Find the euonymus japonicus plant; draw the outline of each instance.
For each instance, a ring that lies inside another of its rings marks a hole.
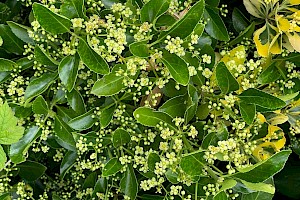
[[[299,154],[298,134],[300,127],[300,108],[299,91],[300,87],[299,58],[299,13],[297,0],[244,0],[245,8],[242,3],[230,7],[215,0],[60,0],[38,1],[24,0],[20,2],[10,1],[0,4],[0,9],[9,13],[15,13],[15,17],[2,18],[0,28],[0,145],[0,199],[88,199],[180,199],[215,200],[238,199],[272,199],[275,190],[273,178],[284,166],[291,152],[290,147]],[[17,2],[20,12],[8,2]]]

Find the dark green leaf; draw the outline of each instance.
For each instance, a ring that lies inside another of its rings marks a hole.
[[[51,11],[50,9],[43,5],[35,2],[32,7],[33,8],[33,12],[36,19],[43,28],[47,31],[53,34],[59,34],[64,33],[69,31],[72,24],[72,22],[67,18],[61,15],[59,15]]]
[[[149,57],[150,54],[149,53],[148,44],[147,46],[147,41],[142,41],[138,42],[132,43],[129,45],[130,51],[133,55],[143,58],[145,58]]]
[[[22,55],[24,48],[23,49],[24,42],[21,40],[13,33],[8,25],[0,24],[0,37],[2,38],[3,42],[2,46],[0,46],[9,52],[19,55]]]
[[[188,154],[190,155],[183,156],[180,162],[180,166],[183,171],[188,175],[193,176],[200,176],[202,173],[202,169],[204,166],[205,161],[204,156],[204,152],[195,152],[197,153]]]
[[[48,108],[49,110],[47,103],[43,97],[42,96],[38,96],[33,102],[32,107],[33,112],[36,114],[47,114],[48,112]]]
[[[232,175],[232,177],[238,178],[246,181],[249,182],[255,183],[262,182],[273,176],[277,173],[282,170],[288,158],[291,153],[291,150],[282,150],[269,158],[252,166],[241,169],[237,173]]]
[[[285,106],[285,102],[278,98],[262,91],[252,88],[249,89],[243,92],[239,95],[240,100],[244,102],[245,103],[258,105],[259,106],[268,109],[279,109]]]
[[[14,34],[20,39],[25,42],[30,44],[34,44],[35,43],[33,39],[29,37],[28,32],[28,31],[32,31],[31,28],[28,27],[17,23],[12,21],[8,21],[7,23]]]
[[[60,63],[58,69],[59,76],[62,82],[66,87],[69,92],[72,90],[75,84],[78,72],[79,60],[78,56],[74,55],[76,56],[68,56],[63,59]]]
[[[83,98],[79,92],[77,90],[73,89],[72,91],[67,93],[67,100],[72,109],[78,114],[82,114],[86,113],[86,110]]]
[[[107,188],[107,179],[103,177],[102,177],[98,179],[95,185],[93,193],[93,196],[96,197],[96,193],[105,193]]]
[[[197,90],[192,84],[189,84],[188,87],[188,93],[187,108],[185,112],[184,117],[185,124],[186,124],[195,116],[197,109],[198,102],[199,100]]]
[[[77,51],[81,59],[88,68],[97,73],[102,74],[108,74],[109,72],[109,67],[105,60],[90,47],[86,41],[82,38],[80,38],[80,40]]]
[[[16,68],[16,63],[10,60],[2,58],[0,58],[0,71],[3,72],[7,71],[11,71]]]
[[[68,125],[72,128],[76,130],[84,130],[88,129],[92,127],[96,121],[96,119],[92,117],[94,112],[95,111],[91,110],[90,111],[73,119],[68,122]]]
[[[111,8],[112,5],[116,3],[119,3],[119,0],[102,0],[100,1],[104,4],[105,8]]]
[[[151,23],[157,18],[168,10],[170,2],[170,0],[151,0],[143,6],[140,12],[141,14],[140,13],[141,18],[141,22],[146,22],[146,21]]]
[[[181,84],[182,85],[187,85],[189,81],[190,76],[189,75],[188,67],[185,61],[176,55],[174,54],[172,54],[165,50],[163,50],[163,56],[162,60],[164,64],[168,69],[169,70],[171,75],[177,83]]]
[[[176,130],[175,126],[172,121],[172,118],[168,115],[162,112],[156,111],[153,110],[153,109],[146,107],[141,107],[137,109],[136,109],[133,114],[136,120],[140,123],[146,126],[152,127],[156,127],[156,125],[160,124],[160,122],[166,123],[171,127]]]
[[[211,57],[211,62],[210,64],[206,63],[203,63],[205,67],[210,68],[208,69],[213,69],[213,68],[215,64],[215,53],[213,48],[209,45],[205,45],[201,48],[200,53],[199,55],[201,56],[206,54],[207,55]]]
[[[252,124],[256,115],[256,106],[253,104],[248,104],[241,102],[239,105],[241,115],[244,120],[248,125]]]
[[[26,160],[26,158],[25,156],[28,149],[31,145],[34,140],[41,134],[41,131],[39,127],[35,126],[34,126],[25,130],[24,136],[16,143],[12,144],[10,148],[9,156],[13,163],[20,163]]]
[[[72,134],[72,130],[59,116],[55,116],[54,130],[56,134],[57,138],[57,142],[63,147],[71,151],[76,151],[76,144]]]
[[[41,94],[48,89],[49,86],[53,83],[57,76],[57,74],[55,73],[44,73],[43,75],[31,81],[27,87],[25,91],[25,95],[24,95],[26,102],[28,102],[33,98]]]
[[[279,61],[276,62],[274,62],[268,67],[259,75],[258,79],[257,79],[260,84],[265,84],[269,83],[274,82],[280,78],[281,76],[281,75],[277,67],[275,66],[279,64],[277,63],[283,63]]]
[[[117,159],[119,158],[113,158],[109,160],[105,165],[102,171],[102,175],[105,177],[110,176],[115,174],[121,170],[123,166],[119,160]]]
[[[129,143],[131,139],[130,135],[127,131],[122,128],[119,128],[115,130],[112,137],[113,146],[117,148],[124,145],[125,144]]]
[[[176,96],[166,101],[159,109],[159,111],[163,112],[169,115],[174,118],[177,117],[181,117],[184,115],[186,108],[186,96],[180,95],[178,96]]]
[[[36,45],[34,50],[34,54],[36,61],[37,61],[41,64],[44,65],[55,66],[59,64],[57,61],[52,58],[46,50],[38,45]]]
[[[226,94],[232,91],[235,91],[239,89],[239,84],[232,74],[231,73],[227,68],[223,61],[217,64],[216,71],[216,77],[218,84],[218,85],[223,93]]]
[[[45,172],[47,168],[43,165],[39,163],[33,161],[29,161],[29,160],[27,161],[22,163],[18,165],[17,164],[17,168],[19,168],[19,176],[23,178],[24,180],[29,181],[34,181],[40,178]]]
[[[148,167],[150,171],[154,171],[155,169],[156,163],[159,163],[160,162],[160,158],[158,154],[154,153],[150,153],[148,156],[148,162],[147,160],[148,164]]]
[[[244,39],[249,38],[249,39],[252,38],[253,33],[255,29],[255,24],[253,21],[247,28],[231,41],[229,42],[229,46],[232,46],[237,44],[244,40]]]
[[[120,188],[123,193],[131,199],[133,200],[136,198],[138,190],[138,183],[133,169],[132,165],[128,165],[127,168],[127,169],[122,178],[120,184]]]
[[[101,110],[101,114],[99,119],[101,128],[103,128],[107,127],[110,123],[113,117],[114,112],[115,110],[115,106],[112,106],[112,107]]]
[[[90,188],[94,188],[95,184],[96,184],[97,174],[96,172],[93,172],[89,174],[85,180],[82,187],[84,189]]]
[[[228,198],[227,199],[227,194],[223,191],[221,192],[220,192],[212,198],[214,199],[212,200],[227,200]]]
[[[70,169],[71,169],[75,162],[78,156],[76,152],[72,151],[68,151],[65,155],[61,163],[60,168],[60,176],[62,180],[64,177]]]
[[[249,21],[238,8],[235,7],[232,13],[232,20],[234,29],[238,32],[241,32],[246,29],[249,25]]]
[[[154,25],[156,29],[160,28],[161,27],[169,27],[173,25],[176,21],[176,20],[173,16],[166,14],[165,14],[161,16],[153,23],[155,23]]]
[[[83,18],[85,17],[84,12],[85,7],[84,6],[84,0],[65,0],[61,6],[60,9],[60,14],[61,14],[69,18],[69,19],[76,18]]]
[[[106,75],[100,79],[96,81],[96,82],[93,87],[91,93],[96,95],[99,96],[110,96],[114,95],[118,93],[123,89],[125,88],[124,83],[123,85],[124,76],[117,75],[116,72],[111,72],[110,74]]]
[[[210,8],[206,7],[205,11],[204,12],[204,18],[207,22],[207,24],[205,27],[206,32],[212,37],[218,40],[225,41],[229,41],[230,38],[229,37],[228,32],[223,21],[219,15],[219,14]]]
[[[203,14],[204,8],[204,0],[200,0],[196,2],[182,18],[175,23],[166,31],[162,33],[159,37],[159,41],[163,39],[168,35],[170,35],[172,37],[179,37],[183,39],[185,38],[191,34],[195,27],[201,19]]]

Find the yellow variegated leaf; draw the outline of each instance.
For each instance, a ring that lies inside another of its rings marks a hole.
[[[289,0],[289,4],[294,5],[299,5],[300,4],[300,0]]]
[[[273,117],[269,119],[268,118],[268,122],[272,125],[276,125],[286,123],[284,122],[288,121],[288,116],[287,116],[283,114],[278,114]]]
[[[273,154],[263,148],[273,148],[275,152],[277,152],[281,150],[284,146],[286,142],[286,139],[282,130],[282,129],[277,126],[271,125],[269,125],[268,128],[268,133],[262,140],[262,141],[266,141],[257,146],[252,153],[256,158],[260,160],[264,160],[268,158]],[[275,138],[280,138],[277,140],[273,139]]]
[[[277,21],[279,30],[284,31],[282,32],[287,32],[290,28],[290,24],[289,20],[285,18],[282,16],[278,16],[278,17],[276,16],[277,19],[275,20]]]
[[[263,124],[263,123],[267,122],[265,116],[264,118],[264,114],[263,116],[260,112],[258,115],[257,113],[258,120],[259,118],[259,123]]]
[[[294,32],[293,34],[289,33],[286,33],[286,34],[288,37],[289,41],[293,47],[297,52],[300,52],[300,35],[299,37],[298,33]]]
[[[266,31],[266,25],[264,25],[264,26],[256,31],[255,30],[254,37],[255,38],[253,38],[259,55],[263,57],[267,57],[269,55],[269,51],[270,43],[268,40],[266,43],[262,44],[262,41],[260,39],[260,35],[264,32]],[[267,34],[269,33],[264,33]]]
[[[277,34],[273,39],[270,45],[270,47],[269,51],[273,54],[280,54],[282,51],[282,47],[281,36],[280,38],[281,34]]]
[[[233,49],[220,60],[223,61],[226,65],[230,60],[230,62],[234,61],[234,64],[237,66],[243,64],[244,64],[244,63],[246,59],[246,53],[245,46],[241,45]]]

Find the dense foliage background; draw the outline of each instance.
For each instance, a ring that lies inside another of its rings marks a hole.
[[[0,3],[0,200],[19,199],[149,199],[217,200],[236,199],[246,200],[265,199],[300,199],[300,159],[299,135],[300,131],[300,60],[300,0],[247,0],[241,1],[197,0],[87,0],[7,0]]]

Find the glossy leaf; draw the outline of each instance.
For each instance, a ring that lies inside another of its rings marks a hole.
[[[88,68],[97,73],[102,74],[108,74],[109,72],[109,67],[105,60],[91,48],[88,44],[85,39],[81,38],[80,39],[80,40],[77,51],[81,59]]]
[[[248,104],[241,102],[239,105],[241,115],[244,120],[248,125],[252,124],[256,115],[256,106],[253,104]]]
[[[96,119],[92,117],[93,113],[93,110],[90,111],[73,119],[68,122],[68,125],[72,128],[76,130],[84,130],[88,129],[93,126],[96,120]]]
[[[75,163],[76,160],[78,156],[76,152],[72,151],[69,151],[65,154],[60,166],[60,176],[63,180],[64,177],[67,173],[72,167]]]
[[[182,117],[184,115],[186,108],[186,102],[185,104],[186,97],[182,95],[178,95],[180,96],[175,96],[175,97],[168,100],[159,108],[159,111],[163,112],[169,115],[174,118],[175,117]]]
[[[57,137],[57,142],[63,147],[71,151],[76,151],[76,144],[74,139],[72,135],[72,130],[59,116],[55,116],[54,129],[55,132]]]
[[[58,62],[52,58],[46,50],[38,45],[36,45],[34,51],[35,59],[41,64],[45,65],[54,66],[58,65]]]
[[[239,89],[239,84],[232,74],[231,73],[227,68],[223,61],[217,64],[216,71],[216,77],[218,84],[218,85],[223,93],[226,94],[232,91],[235,91]]]
[[[47,103],[43,97],[42,96],[38,96],[33,102],[32,107],[33,112],[36,114],[47,114],[48,112],[48,107]]]
[[[139,42],[131,43],[129,46],[130,52],[134,55],[142,58],[146,58],[149,57],[150,54],[149,53],[148,44],[147,46],[147,41],[141,41]]]
[[[256,183],[265,181],[266,180],[277,173],[282,170],[291,152],[290,150],[282,150],[269,158],[252,166],[241,169],[240,168],[238,173],[232,175],[232,177],[238,178],[244,180],[248,182]]]
[[[219,15],[218,13],[217,13],[213,10],[207,7],[206,6],[204,13],[204,19],[207,20],[207,24],[205,27],[206,32],[212,37],[218,40],[225,41],[229,41],[230,38],[229,37],[228,32],[223,21]]]
[[[249,23],[248,19],[247,19],[239,9],[235,7],[232,13],[232,20],[234,28],[237,32],[240,32],[244,30],[248,27]]]
[[[148,163],[148,167],[150,171],[154,171],[155,169],[156,163],[160,162],[160,158],[158,154],[154,153],[150,153],[148,156],[147,163]]]
[[[168,30],[164,32],[159,36],[159,40],[165,39],[164,38],[168,35],[170,35],[172,37],[179,37],[183,39],[190,35],[194,29],[194,28],[198,23],[201,19],[203,14],[204,8],[204,0],[200,0],[196,2],[182,18],[172,25]]]
[[[7,23],[14,34],[20,39],[25,42],[30,44],[34,44],[35,43],[33,39],[29,37],[28,32],[28,31],[32,31],[32,29],[28,27],[17,23],[12,21],[8,21]]]
[[[187,85],[189,81],[189,74],[188,67],[185,61],[176,55],[174,54],[169,53],[168,51],[164,50],[163,52],[163,56],[162,60],[164,64],[168,69],[169,70],[171,75],[177,83],[181,84],[182,85]]]
[[[117,74],[113,72],[109,74],[96,81],[96,82],[93,87],[91,93],[96,95],[100,97],[101,96],[110,96],[114,95],[118,93],[123,89],[125,88],[124,83],[123,85],[124,76],[120,76],[116,75]]]
[[[240,100],[245,103],[258,105],[259,106],[268,109],[279,109],[285,106],[285,102],[278,98],[274,96],[264,92],[263,91],[252,88],[249,89],[243,92],[239,95]]]
[[[113,145],[113,146],[117,148],[124,145],[125,144],[129,143],[131,139],[130,135],[126,130],[122,128],[120,128],[116,129],[113,133],[112,139]]]
[[[84,100],[80,93],[76,90],[74,89],[70,92],[68,92],[66,96],[67,96],[67,100],[72,109],[78,114],[81,114],[79,115],[86,113],[86,110]]]
[[[60,13],[66,17],[70,19],[75,18],[83,18],[85,17],[84,12],[85,7],[84,6],[84,0],[65,0],[61,6],[60,9]]]
[[[128,164],[127,169],[123,176],[121,180],[120,185],[121,192],[122,192],[131,199],[135,199],[137,195],[138,189],[138,184],[137,179],[135,175],[134,170],[132,166],[133,165],[129,165]]]
[[[25,161],[26,159],[26,157],[25,156],[28,150],[32,143],[41,133],[40,127],[34,126],[25,130],[24,136],[17,142],[12,144],[10,148],[9,155],[9,156],[13,163],[20,163]]]
[[[280,78],[281,76],[281,75],[277,67],[278,63],[280,63],[280,61],[276,62],[274,62],[261,73],[258,77],[258,81],[260,84],[264,84],[274,82]]]
[[[195,152],[197,153],[188,154],[190,155],[183,156],[180,162],[180,166],[183,171],[188,175],[193,176],[200,176],[202,173],[202,168],[204,167],[205,163],[205,159],[203,158],[204,154],[204,152]]]
[[[72,22],[67,18],[61,15],[55,13],[50,10],[50,9],[43,5],[35,2],[32,7],[33,8],[33,12],[36,19],[43,28],[47,31],[53,34],[59,34],[64,33],[69,31],[72,24]]]
[[[43,165],[37,162],[31,161],[28,160],[28,161],[22,163],[16,166],[19,170],[19,176],[26,180],[27,181],[34,181],[40,178],[45,172],[47,168]]]
[[[197,110],[198,101],[199,101],[197,89],[191,84],[189,84],[188,87],[188,93],[187,108],[184,115],[184,121],[186,125],[195,115]]]
[[[115,106],[112,106],[112,107],[101,110],[101,114],[99,118],[101,128],[103,128],[107,127],[110,123],[113,117],[114,112],[115,110]]]
[[[0,144],[10,145],[18,141],[23,135],[24,131],[24,127],[18,125],[18,120],[14,115],[13,111],[12,110],[9,106],[7,102],[3,103],[5,104],[0,105]]]
[[[220,192],[212,198],[214,199],[212,200],[227,200],[228,199],[227,194],[223,191],[221,192]]]
[[[2,38],[3,42],[4,43],[0,46],[9,52],[19,55],[22,55],[24,48],[23,49],[24,42],[21,40],[13,33],[8,25],[0,24],[0,37]]]
[[[162,112],[156,111],[153,110],[153,109],[146,107],[141,107],[137,109],[136,109],[133,114],[136,120],[140,123],[146,126],[153,127],[154,127],[162,122],[164,122],[168,124],[169,126],[174,128],[175,129],[176,129],[175,126],[172,121],[172,118],[168,115]]]
[[[24,95],[26,102],[28,102],[35,97],[41,94],[46,90],[48,89],[48,88],[54,81],[57,76],[57,74],[55,73],[44,73],[43,75],[31,81],[27,87],[25,91],[25,95]]]
[[[119,160],[117,159],[119,158],[113,158],[109,160],[105,165],[102,171],[102,175],[105,177],[110,176],[115,174],[121,170],[123,166]]]
[[[3,169],[7,160],[6,154],[3,149],[1,145],[0,146],[0,171]]]
[[[166,177],[168,181],[169,181],[173,184],[178,184],[179,180],[178,182],[178,175],[176,173],[169,169],[165,174]]]
[[[62,82],[66,87],[69,92],[72,90],[75,84],[78,72],[79,60],[78,56],[74,55],[76,56],[68,56],[62,59],[62,60],[59,65],[58,70],[59,76]]]
[[[16,63],[10,60],[2,58],[0,58],[0,71],[3,72],[7,71],[11,71],[16,68]]]
[[[140,12],[141,14],[140,13],[141,18],[141,22],[146,22],[146,21],[151,23],[157,18],[168,10],[170,2],[170,0],[151,0],[145,4],[142,8]]]

